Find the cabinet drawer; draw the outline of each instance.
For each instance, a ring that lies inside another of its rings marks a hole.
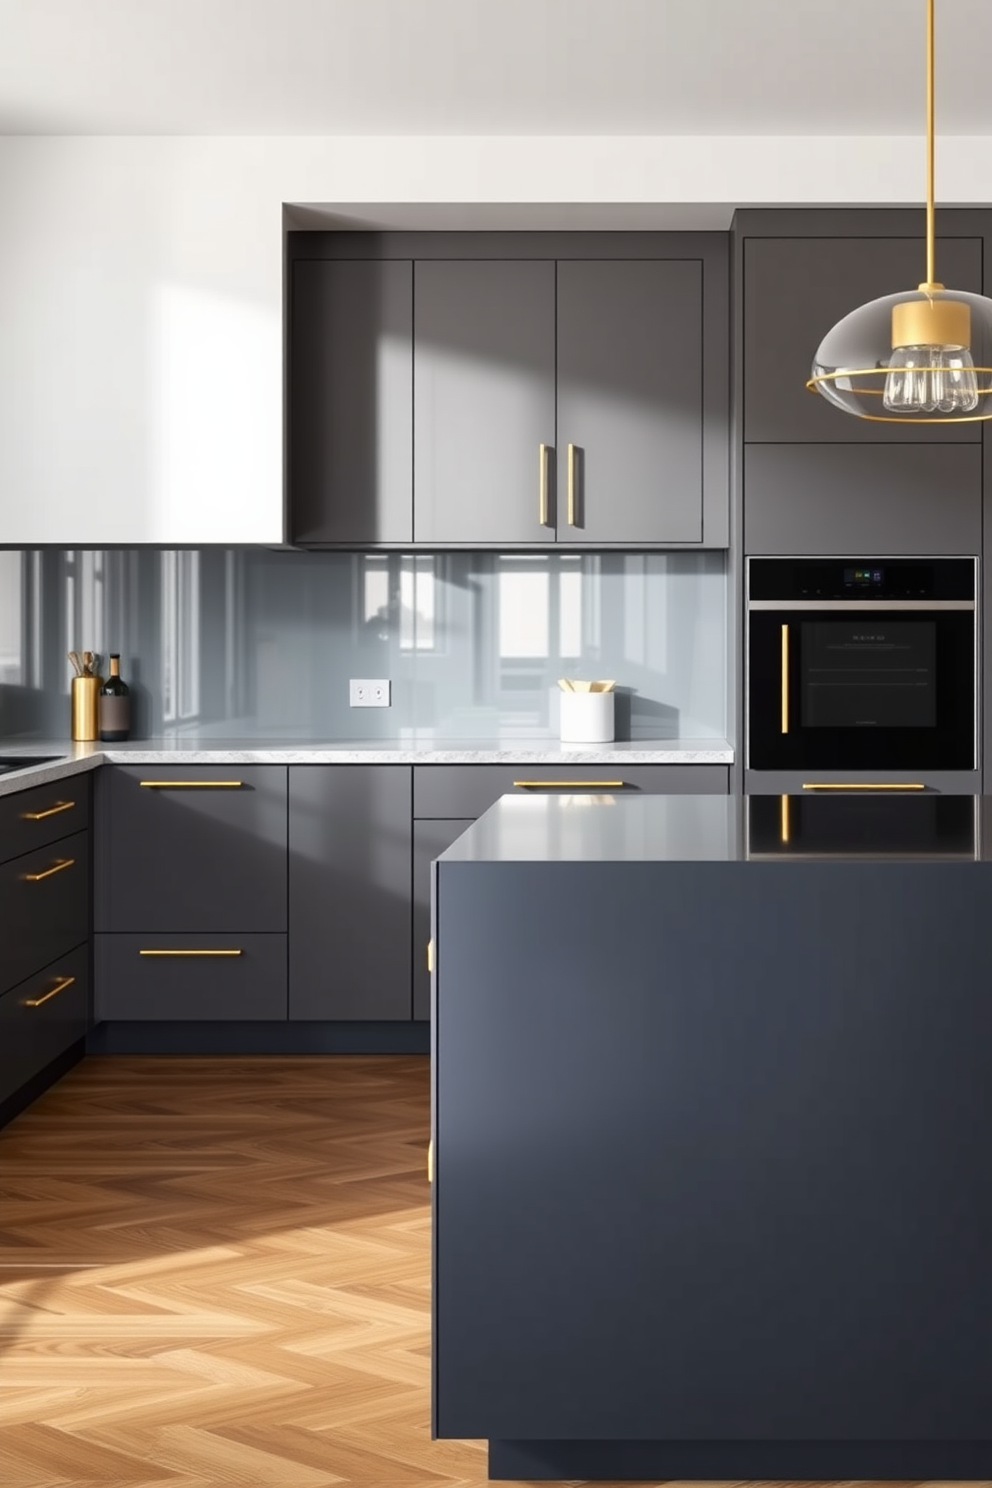
[[[89,946],[82,946],[44,971],[28,978],[0,998],[0,1101],[4,1100],[85,1035],[89,1024]]]
[[[539,766],[521,765],[490,765],[414,766],[414,818],[477,818],[503,794],[556,789],[564,790],[619,791],[640,793],[725,794],[728,788],[728,771],[724,765],[654,765]],[[529,786],[519,786],[521,781],[535,782]]]
[[[94,958],[96,1019],[171,1021],[285,1020],[287,1016],[287,937],[281,934],[221,935],[217,934],[147,935],[100,934],[95,937]]]
[[[14,986],[89,939],[89,834],[84,831],[0,865],[0,992]]]
[[[190,766],[186,768],[153,766],[105,768],[97,784],[100,831],[97,866],[96,925],[99,930],[143,933],[192,932],[216,933],[285,932],[287,919],[287,772],[285,766]]]
[[[89,822],[90,779],[87,773],[5,796],[0,797],[0,863],[88,828]]]

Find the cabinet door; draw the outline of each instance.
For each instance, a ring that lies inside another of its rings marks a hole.
[[[567,261],[558,263],[558,389],[557,532],[559,542],[600,543],[696,542],[702,540],[702,264],[696,260],[619,262]]]
[[[227,765],[156,766],[105,766],[97,780],[98,821],[96,923],[98,930],[143,933],[286,932],[286,766]]]
[[[473,818],[466,819],[420,820],[414,822],[413,834],[413,1016],[416,1021],[430,1019],[430,973],[428,968],[426,950],[431,934],[431,863],[453,843],[473,822]]]
[[[411,766],[374,765],[291,766],[289,798],[290,898],[289,1015],[291,1020],[410,1020],[411,1009],[410,925],[411,821]]]
[[[408,543],[412,536],[412,263],[298,260],[293,265],[291,317],[290,460],[289,483],[293,540],[299,543]]]
[[[0,1102],[4,1101],[84,1036],[91,1024],[89,1008],[89,947],[84,945],[0,997]]]
[[[0,992],[7,990],[88,940],[90,913],[90,833],[81,832],[0,865]]]
[[[550,261],[418,261],[415,266],[414,406],[415,410],[414,537],[419,544],[507,544],[548,542],[554,539],[553,497],[549,489],[547,519],[543,525],[540,494],[540,444],[548,445],[549,486],[555,431],[555,264]]]
[[[744,423],[746,440],[774,442],[807,441],[848,443],[906,441],[981,442],[981,423],[956,426],[875,423],[848,416],[805,387],[814,354],[826,332],[846,315],[868,301],[915,286],[924,278],[925,252],[922,238],[861,239],[857,238],[747,238],[744,249]],[[982,292],[982,240],[948,238],[937,244],[937,264],[941,279],[948,287]]]

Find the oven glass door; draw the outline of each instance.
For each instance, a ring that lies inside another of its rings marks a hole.
[[[757,769],[884,770],[969,769],[975,768],[974,665],[974,612],[969,610],[901,611],[862,609],[752,611],[749,617],[749,664],[748,693],[749,767]]]

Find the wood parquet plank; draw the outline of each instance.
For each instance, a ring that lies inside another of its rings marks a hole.
[[[6,1488],[245,1488],[481,1488],[487,1481],[484,1442],[430,1442],[430,1216],[425,1161],[429,1116],[427,1059],[335,1056],[324,1058],[110,1058],[87,1060],[0,1135],[0,1483]]]

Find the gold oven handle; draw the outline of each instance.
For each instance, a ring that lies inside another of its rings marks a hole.
[[[70,858],[57,860],[52,866],[45,870],[35,873],[27,873],[23,875],[24,881],[29,882],[40,882],[74,865],[75,859]]]
[[[789,624],[782,624],[781,629],[781,734],[786,735],[789,731]]]
[[[53,806],[40,812],[28,812],[22,813],[22,819],[29,821],[40,821],[75,807],[75,801],[59,801]]]
[[[40,1007],[66,989],[75,984],[76,978],[72,976],[57,978],[56,984],[47,993],[40,997],[26,1000],[23,1005],[28,1008],[35,1008]]]
[[[802,783],[802,789],[808,791],[832,790],[841,791],[919,791],[927,789],[924,783],[857,782],[859,783],[843,782],[815,783]]]
[[[622,780],[554,780],[548,779],[534,780],[520,779],[512,782],[515,787],[522,788],[555,788],[568,787],[591,788],[622,788],[626,783]]]
[[[175,788],[241,788],[244,783],[240,780],[142,780],[139,785],[144,788],[166,789]]]

